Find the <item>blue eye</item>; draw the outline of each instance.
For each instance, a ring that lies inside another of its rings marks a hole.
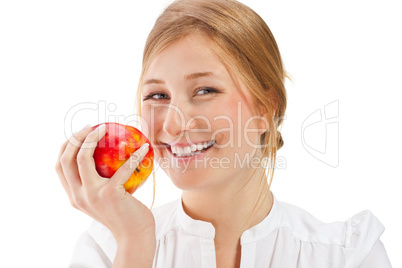
[[[167,95],[163,93],[152,93],[144,97],[143,101],[150,99],[156,99],[154,100],[163,99],[167,98]]]
[[[197,90],[196,94],[199,95],[198,93],[201,92],[207,92],[205,93],[200,95],[203,95],[211,93],[218,93],[218,90],[215,89],[210,87],[203,87],[198,89]]]
[[[166,98],[166,94],[156,93],[157,94],[153,94],[152,97],[155,99],[161,99]]]
[[[195,95],[206,95],[216,93],[221,93],[217,89],[209,87],[202,87],[195,90]],[[163,93],[151,93],[144,97],[143,101],[150,100],[148,99],[155,100],[161,100],[168,99],[169,97],[167,94]],[[200,93],[201,92],[203,93]]]

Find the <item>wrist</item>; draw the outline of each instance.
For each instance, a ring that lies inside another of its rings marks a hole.
[[[117,252],[113,267],[134,267],[133,264],[135,264],[135,267],[152,267],[155,253],[156,246],[156,242],[155,235],[151,236],[142,236],[128,237],[120,238],[117,242]]]
[[[146,230],[133,232],[125,232],[127,231],[121,232],[112,232],[115,238],[118,245],[120,244],[120,245],[124,246],[137,241],[141,243],[148,243],[156,240],[155,233],[155,228],[154,228]],[[121,229],[124,230],[128,230],[126,229]]]
[[[119,237],[114,237],[116,238],[117,246],[120,247],[129,247],[134,245],[132,244],[148,245],[152,245],[156,244],[156,239],[155,234],[151,234],[145,235],[147,234],[136,235],[132,234],[134,235],[123,235]]]

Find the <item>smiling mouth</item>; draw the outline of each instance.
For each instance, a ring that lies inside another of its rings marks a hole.
[[[215,141],[214,140],[204,144],[202,149],[198,147],[193,147],[192,151],[190,153],[178,152],[175,150],[177,152],[173,152],[171,147],[169,145],[168,149],[172,155],[173,153],[173,155],[178,158],[182,158],[194,156],[199,154],[203,153],[212,147],[215,143]]]

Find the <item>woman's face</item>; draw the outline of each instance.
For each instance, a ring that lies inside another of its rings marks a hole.
[[[250,94],[241,81],[234,81],[225,67],[210,47],[208,40],[200,34],[193,34],[172,44],[155,57],[144,76],[142,88],[142,125],[144,133],[150,140],[155,152],[155,160],[171,179],[176,186],[183,190],[199,190],[213,187],[217,189],[230,183],[242,183],[257,164],[259,137],[262,132],[266,130],[267,125],[251,112],[252,103]]]

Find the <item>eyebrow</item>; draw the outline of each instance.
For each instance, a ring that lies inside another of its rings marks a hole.
[[[211,72],[199,72],[197,73],[193,73],[185,76],[186,81],[187,80],[191,80],[196,79],[201,77],[210,76],[214,74]],[[159,79],[149,79],[144,82],[144,84],[164,84],[164,81]]]
[[[197,72],[199,73],[195,73],[185,76],[186,81],[187,80],[190,80],[195,79],[201,77],[210,76],[214,74],[211,72]]]
[[[163,84],[165,83],[161,80],[157,79],[151,79],[147,80],[143,83],[146,84]]]

